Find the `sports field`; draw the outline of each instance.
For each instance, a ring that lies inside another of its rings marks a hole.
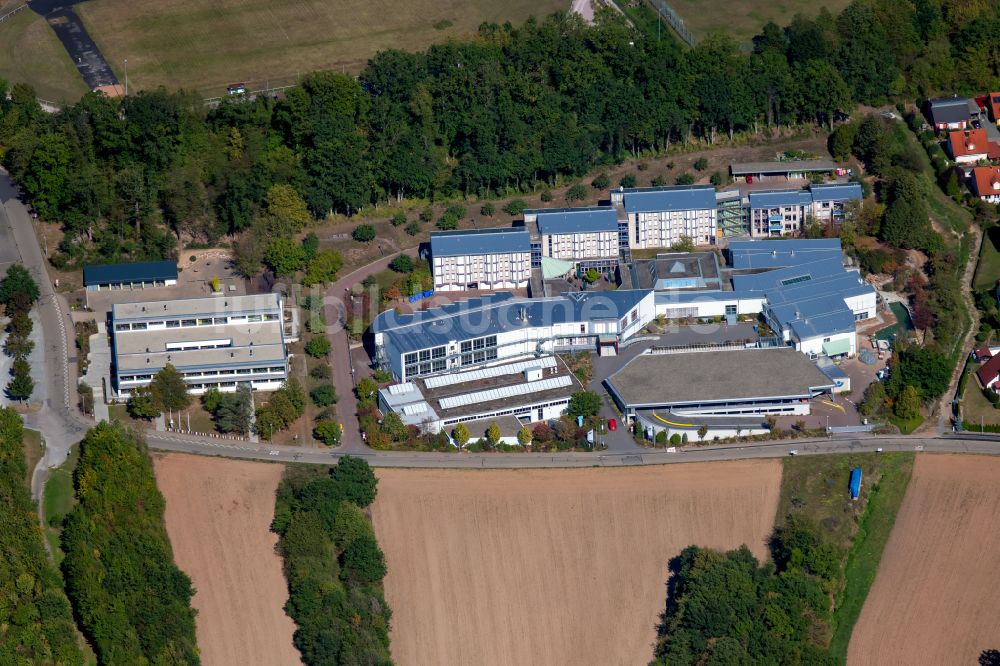
[[[159,85],[196,90],[206,96],[224,95],[226,83],[247,82],[251,88],[292,84],[301,74],[318,69],[357,71],[379,50],[394,48],[413,50],[474,33],[481,22],[522,22],[530,15],[541,16],[570,7],[570,0],[413,0],[403,3],[393,0],[299,0],[295,2],[267,0],[166,0],[154,3],[128,0],[95,0],[75,6],[85,25],[120,78],[124,78],[122,62],[127,58],[130,88],[154,88]]]
[[[75,101],[89,90],[86,86],[69,56],[44,18],[29,9],[21,11],[0,25],[0,77],[12,83],[30,83],[40,98],[56,102]]]
[[[666,4],[680,15],[688,29],[700,38],[713,31],[725,31],[742,42],[749,43],[767,21],[773,21],[781,27],[787,26],[798,13],[811,18],[817,15],[821,7],[825,6],[834,17],[849,4],[849,0],[829,0],[823,3],[807,2],[803,0],[778,0],[774,2],[761,2],[757,0],[732,0],[728,2],[697,0],[666,0]],[[661,0],[653,0],[654,4]]]
[[[995,593],[1000,584],[1000,530],[996,529],[1000,506],[1000,458],[965,455],[918,455],[912,478],[872,586],[853,633],[848,652],[848,665],[862,666],[880,664],[975,664],[984,650],[1000,648],[1000,631],[996,619],[1000,614],[1000,597]]]
[[[392,610],[392,652],[397,664],[645,664],[652,658],[656,626],[665,607],[669,560],[690,544],[726,549],[747,543],[758,557],[766,556],[765,540],[772,530],[779,494],[782,469],[779,459],[624,469],[473,471],[378,469],[378,496],[372,510],[374,527],[387,559],[386,596]]]
[[[166,500],[165,520],[177,565],[191,577],[196,592],[191,603],[197,611],[196,626],[198,642],[204,666],[228,666],[232,664],[268,666],[295,666],[301,663],[299,654],[291,641],[295,623],[282,611],[288,597],[280,556],[275,552],[277,536],[269,530],[274,511],[276,489],[284,468],[273,464],[178,454],[166,454],[153,457],[157,483]]]

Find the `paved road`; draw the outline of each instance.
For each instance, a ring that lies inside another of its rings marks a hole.
[[[35,331],[36,345],[44,348],[46,386],[43,391],[46,397],[40,409],[25,416],[25,424],[41,431],[46,445],[45,455],[36,468],[32,483],[33,493],[38,496],[44,481],[47,468],[57,466],[64,462],[72,445],[80,440],[90,425],[76,410],[75,361],[71,368],[67,352],[73,348],[72,334],[73,330],[68,307],[64,299],[54,292],[32,225],[31,219],[6,171],[0,170],[0,243],[16,246],[18,256],[35,278],[39,286],[40,298],[36,307],[41,326]]]
[[[88,87],[92,89],[102,86],[114,85],[119,83],[112,69],[87,31],[79,17],[72,7],[81,0],[35,0],[29,3],[30,9],[45,18],[66,50]]]

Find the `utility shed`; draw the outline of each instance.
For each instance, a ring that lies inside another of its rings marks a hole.
[[[175,285],[178,277],[177,265],[173,260],[122,264],[90,265],[83,268],[83,279],[85,288],[89,291],[135,289],[169,286]]]

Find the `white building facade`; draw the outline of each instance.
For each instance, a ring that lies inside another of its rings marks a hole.
[[[668,248],[677,244],[685,237],[689,238],[697,245],[715,245],[717,233],[717,208],[714,186],[677,186],[672,187],[619,189],[611,191],[611,201],[619,213],[619,223],[624,215],[628,227],[628,240],[630,249]]]
[[[612,206],[599,206],[582,208],[525,210],[524,215],[525,223],[537,225],[541,247],[541,256],[572,262],[576,265],[578,274],[582,274],[591,268],[604,272],[616,268],[620,254],[619,226],[617,214]]]
[[[508,228],[431,233],[431,260],[435,291],[493,290],[526,288],[530,280],[531,270],[530,240],[526,230],[514,228]]]

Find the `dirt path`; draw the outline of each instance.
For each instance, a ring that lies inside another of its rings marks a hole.
[[[198,642],[204,666],[229,666],[233,664],[269,666],[299,665],[300,657],[292,642],[294,623],[282,610],[288,596],[279,556],[275,552],[277,537],[268,530],[274,513],[275,493],[284,468],[280,465],[178,454],[154,456],[157,483],[166,500],[165,520],[177,563],[192,579],[196,592],[192,602],[197,611],[196,625]]]
[[[423,664],[645,664],[652,658],[656,624],[665,604],[668,561],[690,544],[728,549],[746,542],[759,557],[765,554],[765,539],[772,529],[780,487],[781,462],[776,460],[712,464],[684,464],[670,468],[513,471],[378,470],[379,494],[373,509],[374,525],[387,559],[386,597],[392,608],[392,653],[400,666]]]
[[[975,664],[983,650],[1000,648],[1000,597],[995,593],[1000,585],[1000,530],[996,529],[1000,506],[1000,460],[989,457],[950,455],[922,455],[917,458],[913,476],[872,587],[854,631],[848,653],[849,666],[900,664]]]

